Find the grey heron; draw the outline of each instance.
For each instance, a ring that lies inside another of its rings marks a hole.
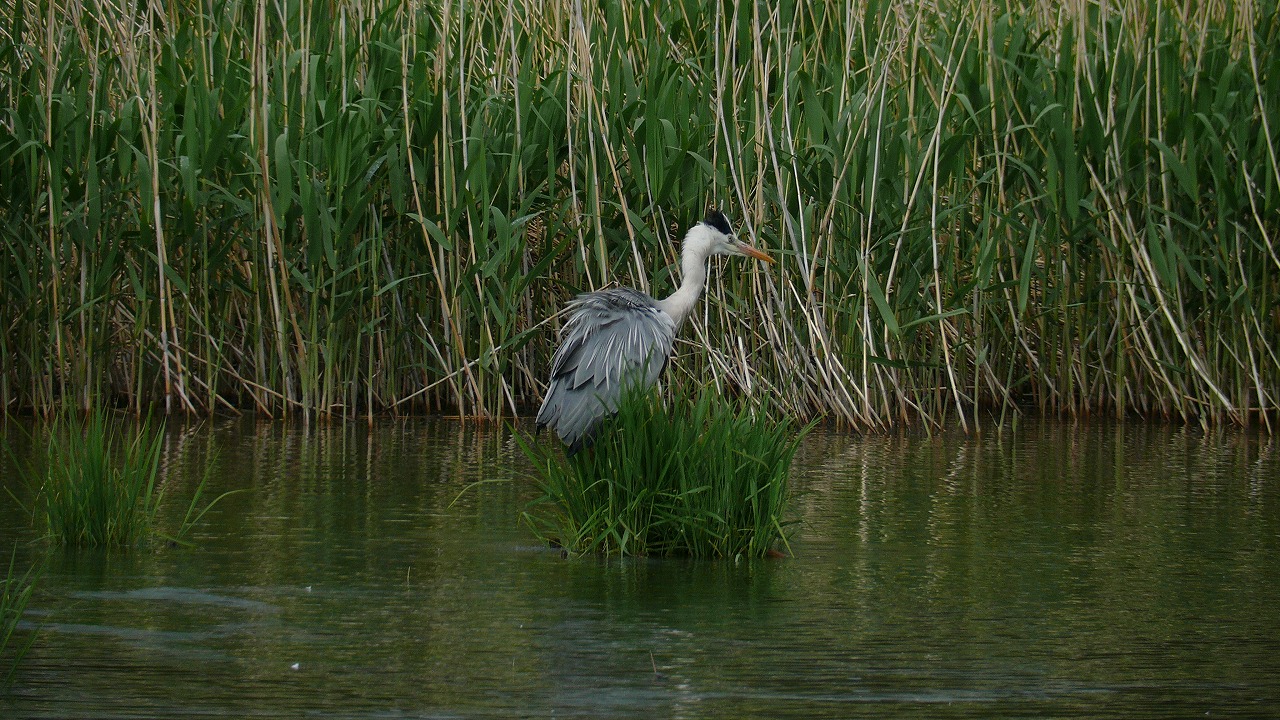
[[[772,257],[736,238],[725,214],[713,209],[688,231],[683,241],[681,257],[682,283],[672,294],[661,301],[635,289],[620,287],[580,294],[568,304],[569,318],[561,331],[561,343],[554,354],[549,387],[536,419],[537,427],[551,427],[562,440],[571,455],[591,443],[596,425],[615,410],[624,387],[630,382],[653,386],[668,361],[678,330],[697,301],[705,284],[707,259],[712,255],[742,255],[773,263]]]

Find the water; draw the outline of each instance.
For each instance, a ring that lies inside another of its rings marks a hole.
[[[26,618],[40,633],[0,705],[3,718],[280,717],[370,718],[1205,717],[1280,717],[1280,459],[1276,442],[1253,435],[1160,427],[1033,423],[1013,432],[966,438],[810,436],[796,461],[794,514],[801,522],[790,559],[749,562],[567,559],[538,545],[516,519],[534,493],[509,434],[500,428],[424,422],[311,430],[240,421],[170,433],[165,473],[184,497],[213,453],[212,492],[245,488],[210,511],[194,535],[195,546],[127,553],[53,552]],[[31,538],[30,526],[7,498],[0,505],[2,547]],[[31,560],[42,545],[23,544],[20,557]]]

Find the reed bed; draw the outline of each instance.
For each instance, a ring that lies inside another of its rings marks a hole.
[[[675,242],[711,202],[743,221],[742,233],[783,259],[773,268],[720,268],[673,367],[680,383],[708,384],[725,394],[771,398],[793,417],[828,415],[855,427],[979,422],[980,412],[1127,413],[1205,423],[1273,423],[1280,396],[1280,162],[1280,19],[1276,2],[924,2],[706,4],[510,0],[501,3],[259,0],[0,0],[0,404],[6,413],[108,403],[200,414],[237,410],[328,419],[428,411],[492,418],[526,411],[540,396],[563,300],[616,280],[661,294],[674,286]]]
[[[796,432],[788,421],[774,422],[745,403],[731,404],[705,390],[695,395],[687,389],[675,391],[668,406],[656,392],[634,389],[623,395],[616,415],[605,422],[595,444],[571,456],[563,455],[553,435],[550,446],[516,436],[533,469],[544,496],[533,502],[522,517],[542,539],[571,553],[628,556],[685,556],[697,558],[760,558],[787,546],[789,519],[785,518],[789,500],[788,479],[791,462],[805,431]]]

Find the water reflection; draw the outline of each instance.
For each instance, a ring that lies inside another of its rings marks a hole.
[[[538,546],[515,519],[534,493],[510,434],[503,428],[414,421],[310,430],[240,421],[171,433],[165,472],[178,497],[212,461],[211,492],[245,488],[213,510],[195,534],[196,547],[123,554],[55,553],[29,616],[43,632],[0,707],[5,717],[268,716],[314,714],[332,717],[1003,717],[1032,715],[1158,717],[1216,714],[1255,716],[1280,705],[1280,634],[1272,617],[1280,594],[1280,499],[1275,442],[1252,435],[1145,426],[1040,424],[974,438],[814,434],[798,456],[795,559],[741,563],[568,560]],[[8,507],[0,515],[6,539],[31,532]]]

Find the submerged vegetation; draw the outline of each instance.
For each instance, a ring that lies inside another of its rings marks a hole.
[[[675,367],[747,396],[769,396],[796,418],[825,413],[858,427],[880,427],[910,418],[973,425],[978,407],[1063,413],[1128,412],[1206,422],[1272,422],[1280,394],[1280,18],[1275,0],[1178,4],[1158,2],[715,3],[401,2],[0,0],[0,400],[4,411],[95,405],[97,398],[196,413],[245,408],[271,415],[441,411],[492,417],[533,405],[552,350],[552,317],[569,294],[616,280],[657,293],[671,286],[677,234],[713,200],[742,221],[744,236],[782,258],[775,268],[716,272],[694,333],[725,342],[686,344]]]
[[[696,398],[678,392],[667,408],[655,391],[632,391],[621,398],[618,414],[603,423],[593,446],[570,456],[516,436],[533,466],[544,495],[525,512],[525,521],[539,536],[576,554],[691,556],[699,558],[761,557],[787,543],[788,470],[803,432],[797,434],[789,421],[775,423],[745,406],[732,407],[705,390]]]
[[[15,643],[15,633],[33,591],[35,578],[35,569],[31,568],[23,572],[18,571],[16,551],[10,557],[5,577],[0,578],[0,672],[3,672],[3,680],[0,680],[0,691],[6,686],[18,664],[34,640],[34,633],[30,634],[24,644]]]

